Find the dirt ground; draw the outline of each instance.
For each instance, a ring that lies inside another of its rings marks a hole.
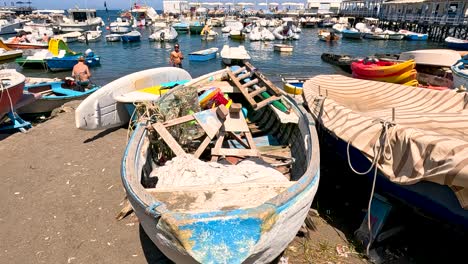
[[[118,222],[115,217],[122,207],[122,201],[125,195],[120,178],[120,168],[121,158],[126,144],[127,130],[123,128],[106,131],[84,131],[76,129],[74,123],[74,109],[80,102],[73,102],[66,105],[58,116],[37,125],[25,134],[17,133],[0,137],[0,169],[1,179],[0,206],[3,210],[0,216],[0,262],[7,263],[164,263],[169,262],[155,247],[140,227],[135,216],[131,215]],[[289,246],[284,255],[282,263],[363,263],[364,261],[352,248],[343,234],[318,216],[312,217],[316,229],[308,234],[310,239],[299,237]],[[337,255],[336,246],[348,246],[348,257]]]

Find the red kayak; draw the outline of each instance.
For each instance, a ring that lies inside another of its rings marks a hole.
[[[382,61],[368,61],[360,60],[351,64],[351,68],[354,73],[360,76],[373,77],[386,77],[391,76],[400,75],[408,71],[411,71],[415,66],[415,60],[410,60],[400,63],[396,62]]]

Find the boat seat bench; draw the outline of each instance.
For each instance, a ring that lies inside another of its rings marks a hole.
[[[171,188],[151,188],[145,190],[159,201],[163,202],[169,210],[173,210],[179,212],[204,212],[251,208],[258,206],[264,203],[284,191],[295,183],[294,181],[286,181],[282,182],[271,182],[255,183],[257,182],[214,186],[213,185],[201,186],[183,186]]]

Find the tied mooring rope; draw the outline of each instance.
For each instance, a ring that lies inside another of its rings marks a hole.
[[[388,134],[389,128],[394,127],[396,123],[380,119],[373,122],[377,123],[378,122],[382,124],[382,128],[381,133],[378,139],[375,143],[373,148],[374,154],[375,154],[370,167],[367,171],[363,172],[358,172],[352,165],[350,157],[350,150],[351,141],[348,141],[347,148],[347,158],[349,166],[353,172],[359,175],[366,175],[374,168],[374,174],[372,186],[371,193],[368,205],[367,218],[367,223],[369,231],[369,241],[366,247],[366,254],[369,255],[370,248],[372,241],[373,233],[372,235],[371,216],[371,207],[374,194],[378,169],[378,160],[381,154],[385,159],[389,159],[392,157],[387,157],[384,150],[386,146],[390,146]],[[382,146],[378,146],[379,141],[383,142]]]

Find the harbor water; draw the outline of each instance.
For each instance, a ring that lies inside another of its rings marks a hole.
[[[251,56],[252,64],[259,69],[276,84],[280,81],[281,75],[308,76],[314,76],[320,74],[327,74],[344,73],[339,68],[322,61],[320,57],[323,52],[331,53],[346,54],[353,56],[368,56],[378,53],[395,54],[411,50],[433,48],[443,48],[444,44],[422,41],[396,41],[388,40],[384,41],[370,40],[355,40],[341,39],[336,43],[323,42],[318,39],[318,29],[302,28],[301,40],[284,42],[293,46],[295,50],[291,53],[281,53],[273,51],[273,44],[282,42],[277,40],[269,42],[251,42],[247,40],[241,42],[232,40],[226,34],[222,34],[219,28],[214,28],[219,34],[218,38],[212,41],[201,41],[201,35],[179,34],[178,42],[185,57],[183,67],[194,77],[195,77],[223,68],[220,56],[216,59],[204,62],[192,62],[188,60],[188,53],[213,47],[219,48],[219,53],[225,44],[233,46],[244,45]],[[77,52],[83,52],[88,48],[93,50],[95,54],[101,56],[101,66],[91,69],[93,82],[102,85],[121,77],[134,72],[152,68],[169,66],[169,55],[173,47],[174,43],[149,42],[148,37],[151,33],[149,28],[137,28],[142,34],[141,42],[134,43],[106,42],[104,35],[110,32],[103,28],[103,36],[100,42],[87,44],[76,42],[69,44],[70,48]],[[13,61],[3,67],[10,68],[16,68],[27,77],[57,77],[61,78],[72,75],[68,72],[51,73],[44,70],[23,69]],[[118,16],[118,11],[111,11],[107,14],[103,11],[98,11],[98,15],[105,19],[107,25]]]

